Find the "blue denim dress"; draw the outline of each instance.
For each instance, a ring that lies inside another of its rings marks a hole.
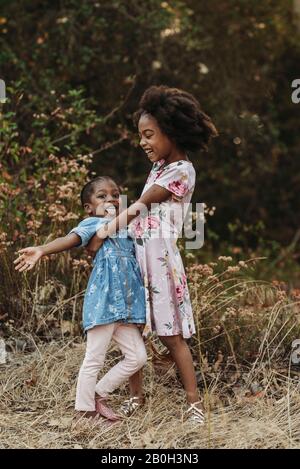
[[[127,229],[123,229],[113,236],[106,239],[94,258],[93,267],[86,290],[83,307],[83,326],[85,331],[92,328],[97,325],[109,324],[118,321],[130,323],[144,324],[146,311],[145,300],[145,290],[143,283],[139,266],[135,256],[135,249],[133,241],[128,235]],[[81,246],[85,246],[100,227],[109,222],[108,218],[90,217],[80,222],[78,226],[71,230],[81,238]]]

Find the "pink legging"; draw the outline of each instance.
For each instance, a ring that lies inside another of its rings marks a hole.
[[[81,411],[95,411],[95,393],[101,396],[105,397],[118,387],[137,371],[143,367],[147,360],[147,356],[145,346],[141,334],[136,325],[130,325],[118,322],[97,326],[87,331],[87,344],[85,356],[80,370],[77,384],[75,409]],[[96,385],[97,377],[98,373],[103,366],[107,350],[112,339],[118,344],[121,350],[124,355],[124,359],[119,362],[104,375]]]

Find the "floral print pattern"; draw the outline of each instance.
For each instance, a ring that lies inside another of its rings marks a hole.
[[[154,164],[146,182],[143,193],[150,188],[153,184],[157,184],[167,189],[171,194],[167,200],[159,204],[153,204],[146,217],[141,215],[133,220],[129,225],[128,229],[136,244],[136,254],[143,277],[146,294],[146,326],[144,330],[145,336],[154,331],[161,336],[168,336],[181,334],[184,338],[188,338],[195,332],[195,328],[185,271],[177,244],[177,240],[182,228],[188,205],[191,200],[195,184],[195,171],[191,162],[183,160],[168,164],[162,159]]]

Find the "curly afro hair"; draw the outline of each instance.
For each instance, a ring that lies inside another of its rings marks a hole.
[[[202,149],[206,150],[211,137],[215,137],[219,134],[210,117],[201,110],[200,105],[196,98],[191,94],[182,90],[161,85],[162,86],[150,86],[144,93],[139,103],[139,108],[134,115],[134,119],[136,126],[142,114],[149,114],[155,118],[162,132],[168,136],[176,145],[180,150],[193,152]]]

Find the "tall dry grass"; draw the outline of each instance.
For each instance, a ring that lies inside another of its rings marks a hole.
[[[21,352],[12,354],[10,363],[1,369],[0,422],[0,448],[296,448],[300,448],[299,414],[300,410],[299,379],[281,370],[259,369],[262,392],[247,394],[246,390],[251,390],[251,383],[232,395],[228,391],[228,386],[219,375],[210,383],[204,395],[207,414],[207,420],[204,428],[198,428],[184,421],[184,396],[173,368],[161,373],[150,358],[145,370],[145,389],[147,398],[145,406],[134,415],[109,429],[101,422],[93,428],[86,424],[75,425],[73,419],[73,411],[76,377],[84,352],[84,344],[74,340],[61,342],[57,341],[50,344],[37,346],[35,351],[25,355]],[[112,396],[111,404],[117,409],[122,400],[127,396],[127,389],[125,385]],[[112,348],[110,352],[106,368],[112,365],[117,358],[118,352]]]
[[[192,427],[184,418],[184,394],[174,367],[161,346],[154,338],[148,344],[149,358],[144,374],[146,405],[135,415],[110,428],[101,423],[93,428],[86,425],[74,425],[73,410],[77,374],[84,354],[84,344],[79,327],[86,269],[85,263],[74,262],[69,254],[40,265],[35,274],[19,276],[10,269],[10,274],[2,273],[2,288],[6,287],[11,294],[7,301],[9,315],[3,318],[5,338],[9,352],[9,361],[0,367],[1,380],[0,387],[0,448],[211,448],[289,448],[300,447],[298,417],[300,410],[299,385],[299,368],[290,362],[292,340],[300,338],[299,307],[299,291],[288,291],[287,286],[279,282],[259,282],[251,279],[251,266],[258,261],[253,259],[233,265],[231,258],[220,257],[218,262],[204,265],[190,263],[187,269],[191,296],[198,333],[189,341],[196,367],[199,387],[205,403],[207,421],[203,428]],[[125,385],[112,396],[112,404],[116,409],[129,392]],[[118,349],[111,347],[105,369],[109,368],[119,357]]]

